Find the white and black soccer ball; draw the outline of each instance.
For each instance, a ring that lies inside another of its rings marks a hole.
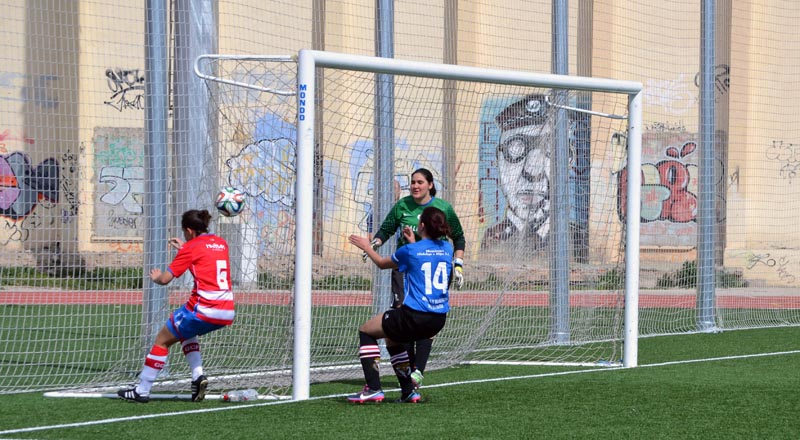
[[[227,217],[233,217],[239,215],[244,209],[246,202],[246,198],[244,193],[238,189],[233,187],[223,187],[217,196],[215,205],[220,214]]]

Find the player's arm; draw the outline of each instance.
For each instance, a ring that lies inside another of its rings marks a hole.
[[[453,277],[456,284],[456,287],[459,291],[463,286],[464,282],[463,267],[463,259],[466,241],[460,221],[451,205],[447,215],[448,223],[451,229],[454,251],[454,256],[453,260],[454,270]]]
[[[397,268],[397,265],[391,259],[391,257],[384,257],[378,254],[371,244],[369,238],[356,235],[351,235],[349,238],[350,243],[362,250],[376,265],[378,267],[382,269],[390,269]]]
[[[401,216],[400,211],[401,211],[400,202],[396,202],[387,215],[379,228],[374,235],[373,241],[379,240],[378,247],[385,243],[391,237],[392,237],[400,226],[400,220]]]
[[[464,251],[466,246],[466,241],[461,223],[452,206],[449,206],[446,211],[446,218],[451,230],[453,244],[456,258],[463,258]]]
[[[162,285],[166,285],[170,283],[174,278],[173,274],[169,270],[165,271],[161,271],[161,270],[157,268],[153,268],[150,272],[150,276],[151,280],[157,284]]]
[[[399,224],[397,212],[398,208],[398,204],[396,202],[395,204],[387,215],[377,232],[375,234],[370,243],[373,250],[376,250],[383,245],[390,236],[393,235]],[[365,251],[362,255],[362,261],[365,262],[368,257],[367,253]]]
[[[169,283],[175,278],[179,277],[192,265],[192,253],[189,246],[180,239],[173,238],[169,240],[169,245],[178,248],[177,255],[166,271],[156,268],[151,269],[150,274],[151,280],[157,284],[161,285],[165,285]]]
[[[178,250],[180,250],[185,243],[182,239],[175,237],[168,239],[168,244],[172,247]]]

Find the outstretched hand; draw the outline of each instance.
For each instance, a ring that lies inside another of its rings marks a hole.
[[[413,229],[409,226],[404,226],[402,232],[403,236],[407,243],[415,243],[416,239],[415,233],[414,233]]]
[[[153,268],[150,272],[150,279],[155,282],[157,280],[158,280],[162,273],[162,271],[161,270],[157,268]]]
[[[184,241],[179,238],[176,237],[168,239],[168,243],[169,245],[178,250],[180,250],[184,243]]]
[[[354,245],[365,252],[368,247],[370,247],[370,243],[369,238],[357,235],[349,235],[349,242]]]

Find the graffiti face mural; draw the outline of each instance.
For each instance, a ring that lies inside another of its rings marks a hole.
[[[513,102],[494,116],[494,123],[500,132],[495,149],[495,161],[486,165],[494,165],[497,172],[497,181],[506,204],[504,216],[485,230],[481,244],[481,248],[487,248],[513,238],[514,241],[525,240],[527,245],[534,249],[541,249],[546,243],[549,230],[549,199],[550,145],[552,129],[547,121],[547,105],[544,95],[529,95],[520,100]],[[488,179],[482,179],[482,197],[490,187]],[[498,201],[495,211],[500,211],[502,202]],[[492,175],[488,168],[482,175]],[[487,139],[486,132],[482,138]]]
[[[515,225],[521,226],[526,219],[535,219],[544,215],[548,211],[550,158],[545,146],[541,144],[538,140],[548,128],[543,126],[528,126],[507,131],[502,134],[498,148],[498,167],[502,191],[506,195],[510,217]]]

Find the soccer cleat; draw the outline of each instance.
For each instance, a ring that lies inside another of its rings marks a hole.
[[[408,395],[397,400],[396,399],[396,403],[418,403],[421,399],[421,395],[415,391],[410,392]]]
[[[384,394],[382,390],[371,390],[368,385],[366,385],[361,392],[347,396],[347,400],[350,402],[357,403],[373,402],[378,403],[384,400]]]
[[[205,375],[200,375],[197,380],[191,382],[191,400],[194,402],[199,402],[204,400],[208,385],[208,380]]]
[[[137,393],[135,388],[128,389],[120,390],[117,393],[119,397],[125,400],[130,402],[147,403],[149,402],[149,395],[141,395]]]
[[[414,370],[410,375],[410,377],[415,389],[419,389],[421,387],[424,377],[422,373],[418,370]]]

